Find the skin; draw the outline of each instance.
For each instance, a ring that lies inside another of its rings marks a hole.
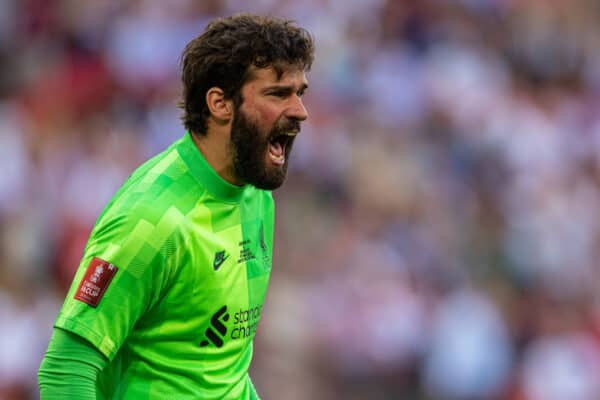
[[[259,133],[265,140],[275,127],[288,125],[291,121],[301,122],[307,119],[308,115],[301,98],[308,85],[304,70],[298,67],[288,66],[278,79],[276,71],[272,67],[262,68],[251,67],[251,77],[242,87],[241,91],[243,102],[238,111],[243,113],[245,119],[251,122]],[[207,91],[206,98],[207,104],[211,114],[208,121],[207,135],[202,136],[192,135],[193,140],[208,162],[219,175],[226,181],[232,184],[240,186],[248,183],[237,173],[234,165],[235,149],[232,145],[231,138],[232,127],[236,111],[232,100],[225,98],[222,90],[216,86]],[[279,165],[273,161],[269,155],[269,146],[261,146],[255,150],[263,154],[260,158],[263,168],[270,173],[277,169],[281,169],[284,176],[287,165],[287,157],[284,165]]]

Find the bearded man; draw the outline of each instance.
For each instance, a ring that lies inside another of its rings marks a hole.
[[[54,326],[54,332],[38,374],[42,399],[254,399],[259,398],[247,372],[252,358],[252,343],[259,321],[270,274],[274,228],[274,206],[271,192],[284,182],[291,148],[307,113],[301,98],[308,86],[305,74],[311,67],[314,55],[313,39],[307,31],[288,20],[244,14],[213,20],[202,34],[189,43],[182,54],[183,110],[184,136],[135,171],[102,212],[90,236],[78,270]]]

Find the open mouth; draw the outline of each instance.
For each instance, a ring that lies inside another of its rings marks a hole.
[[[285,162],[286,153],[286,149],[293,140],[298,133],[293,131],[275,135],[269,142],[269,156],[272,162],[278,165],[283,165]]]

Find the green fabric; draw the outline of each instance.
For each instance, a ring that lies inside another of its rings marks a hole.
[[[252,342],[261,313],[271,269],[274,209],[271,193],[249,186],[239,187],[230,184],[220,178],[197,149],[188,133],[162,153],[147,162],[134,172],[102,213],[91,234],[80,265],[55,325],[86,338],[111,361],[99,376],[98,389],[102,398],[135,399],[251,399],[253,389],[247,372],[252,358]],[[105,260],[118,269],[96,308],[73,298],[93,256]]]
[[[80,337],[60,329],[55,329],[49,344],[48,349],[38,371],[38,377],[41,400],[65,399],[96,400],[96,384],[98,373],[104,368],[107,363],[106,357],[87,341]]]
[[[260,400],[260,398],[256,391],[256,390],[251,380],[249,384],[250,386],[250,391],[249,398],[252,400]]]

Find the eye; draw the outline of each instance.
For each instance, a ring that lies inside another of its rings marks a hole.
[[[287,97],[288,93],[288,91],[281,90],[277,90],[272,92],[271,91],[270,95],[280,98],[284,98]]]

